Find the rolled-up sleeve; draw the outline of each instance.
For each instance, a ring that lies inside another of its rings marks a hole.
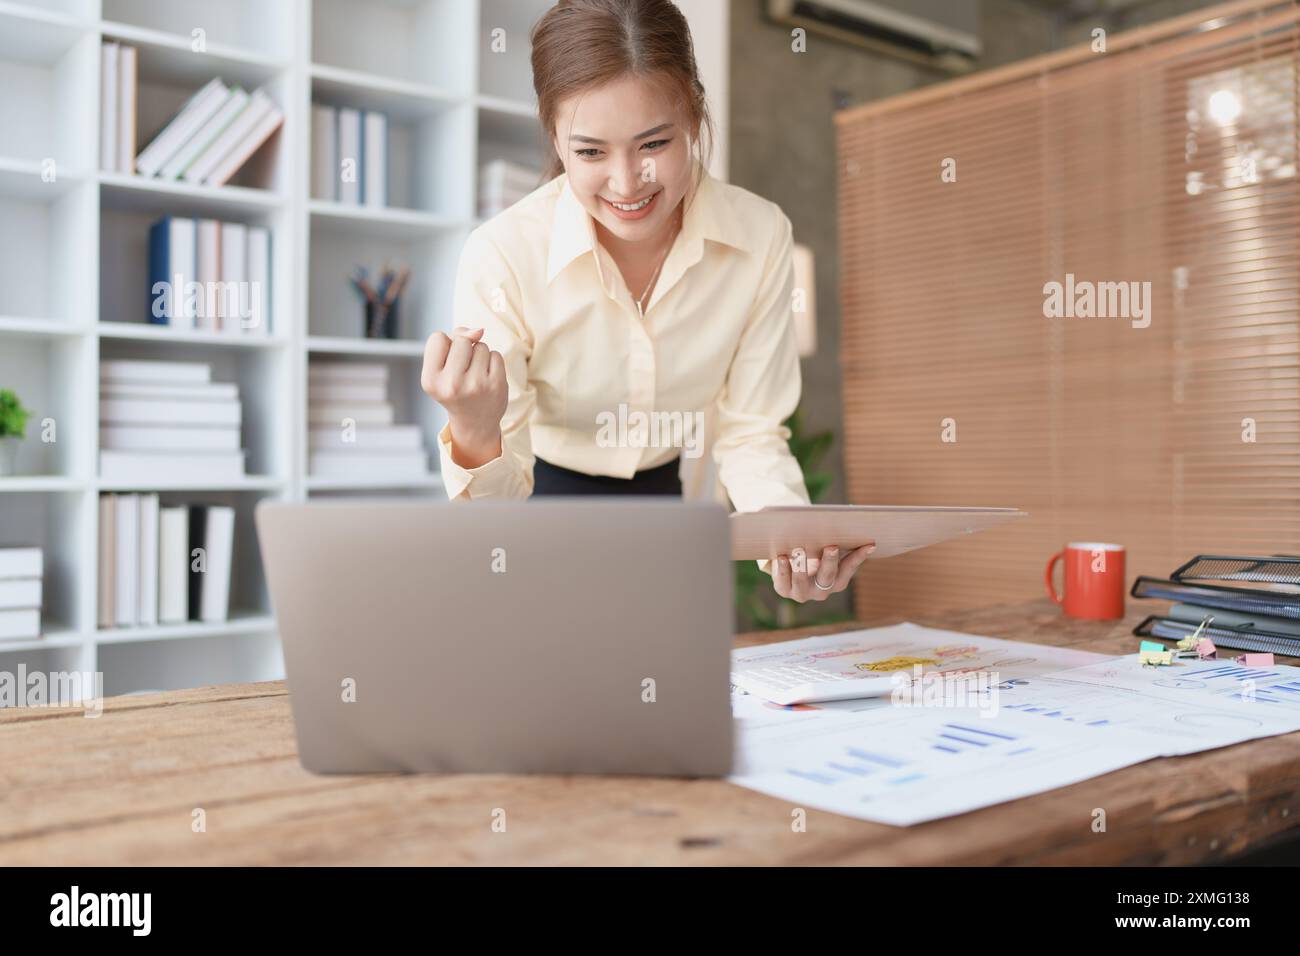
[[[790,430],[782,424],[794,411],[801,395],[801,378],[792,311],[794,278],[792,229],[789,217],[774,207],[778,220],[766,258],[762,281],[742,333],[717,402],[717,431],[712,451],[720,479],[737,511],[755,511],[767,506],[809,504],[809,499],[801,469],[789,449]]]
[[[532,336],[522,318],[523,302],[518,279],[500,250],[481,228],[473,230],[461,254],[454,290],[452,315],[455,325],[484,329],[482,341],[503,356],[508,386],[508,405],[501,422],[502,454],[478,467],[466,469],[452,461],[450,427],[446,424],[438,434],[441,473],[446,494],[454,501],[494,498],[527,498],[532,494],[534,457],[530,435],[530,420],[536,402],[535,390],[529,383],[528,364],[533,348]]]

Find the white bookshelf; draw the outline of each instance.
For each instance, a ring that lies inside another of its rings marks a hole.
[[[19,457],[20,476],[0,479],[0,546],[36,544],[46,552],[42,637],[0,644],[0,669],[103,671],[107,694],[281,677],[283,663],[252,521],[257,502],[335,496],[419,496],[444,501],[440,476],[366,483],[307,475],[306,362],[387,362],[398,420],[420,424],[433,468],[440,414],[418,387],[423,343],[432,330],[452,328],[451,295],[459,253],[476,220],[477,168],[491,158],[508,157],[540,167],[540,135],[533,107],[527,33],[550,0],[0,0],[0,388],[13,388],[35,413]],[[216,380],[237,382],[244,405],[243,447],[248,451],[248,477],[212,484],[121,485],[98,478],[98,365],[102,357],[209,361]],[[231,505],[236,510],[236,541],[229,622],[107,629],[96,627],[99,493],[157,492],[164,505],[191,502]],[[199,187],[98,170],[100,47],[108,39],[137,47],[139,72],[137,152],[192,92],[214,76],[249,87],[266,86],[286,115],[282,131],[224,188]],[[166,213],[266,225],[272,232],[272,335],[241,338],[155,326],[147,322],[147,229]],[[390,122],[389,208],[343,206],[310,196],[311,102],[386,111]],[[360,305],[345,281],[352,266],[407,263],[413,276],[401,304],[397,341],[362,339]],[[506,53],[489,52],[489,37],[497,26],[507,31]],[[58,441],[40,442],[40,421],[55,420]],[[207,45],[195,52],[196,29]]]

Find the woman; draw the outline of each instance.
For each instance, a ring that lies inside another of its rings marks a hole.
[[[462,254],[454,297],[454,334],[434,333],[427,342],[421,387],[447,411],[448,422],[439,435],[442,475],[452,500],[556,494],[681,494],[678,456],[698,454],[698,423],[708,407],[717,415],[713,452],[720,479],[738,511],[809,502],[802,475],[788,447],[789,431],[781,424],[799,403],[800,375],[791,314],[793,279],[791,223],[777,205],[709,176],[702,144],[711,127],[686,20],[670,0],[560,0],[532,29],[532,65],[541,123],[550,141],[546,184],[472,233]],[[832,547],[815,557],[796,549],[764,564],[778,594],[800,601],[819,600],[844,589],[870,548],[839,555]]]

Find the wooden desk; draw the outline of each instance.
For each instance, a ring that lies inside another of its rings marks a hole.
[[[34,709],[0,711],[0,865],[55,864],[1186,864],[1218,860],[1271,841],[1300,823],[1300,732],[1195,755],[1152,761],[1048,793],[915,827],[897,828],[809,810],[806,833],[792,833],[789,804],[722,782],[658,779],[495,776],[313,776],[299,767],[285,685],[273,682],[109,699],[97,720],[76,713]],[[1071,622],[1046,601],[945,615],[918,623],[984,635],[1116,653],[1135,651],[1131,629],[1147,611],[1137,610],[1117,624]],[[740,636],[745,645],[844,629],[840,627]],[[1108,832],[1092,832],[1092,809],[1106,808]],[[191,832],[193,809],[206,810],[206,833]],[[491,831],[494,808],[506,809],[506,833]]]

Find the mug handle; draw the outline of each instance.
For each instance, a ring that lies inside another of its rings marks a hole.
[[[1064,558],[1066,550],[1062,550],[1049,559],[1046,567],[1045,578],[1046,589],[1049,597],[1058,605],[1063,604],[1063,598],[1056,594],[1053,583],[1053,573],[1056,563]]]

